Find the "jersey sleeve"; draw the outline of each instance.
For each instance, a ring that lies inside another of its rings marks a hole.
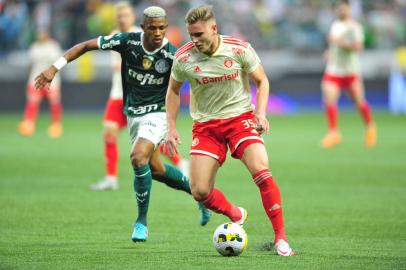
[[[187,79],[185,77],[185,73],[184,71],[181,63],[176,59],[174,59],[173,64],[171,71],[171,77],[175,80],[179,82],[183,82]]]
[[[33,44],[29,47],[28,54],[29,63],[32,64],[34,63],[34,58],[35,60],[34,55],[34,46]]]
[[[242,63],[242,68],[245,72],[250,73],[252,73],[258,66],[261,62],[257,54],[250,44],[245,50],[241,58]]]
[[[55,41],[53,41],[53,45],[54,44],[52,52],[50,52],[51,56],[51,58],[54,60],[52,61],[56,61],[58,58],[59,57],[63,54],[63,52],[59,44]]]
[[[99,36],[97,42],[99,49],[104,50],[113,50],[119,52],[121,52],[125,46],[127,40],[129,35],[129,33],[118,33],[107,36]]]
[[[364,41],[364,35],[362,26],[358,24],[355,24],[353,31],[354,39],[355,42],[359,43],[363,43]]]

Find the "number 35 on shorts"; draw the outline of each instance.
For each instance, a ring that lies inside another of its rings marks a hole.
[[[256,127],[256,125],[252,119],[245,119],[247,120],[243,120],[241,121],[244,126],[245,129],[254,128]]]

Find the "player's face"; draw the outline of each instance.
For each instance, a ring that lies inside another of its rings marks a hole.
[[[117,13],[116,18],[118,26],[120,32],[126,32],[134,25],[135,21],[135,16],[132,9],[130,8],[121,8]]]
[[[200,52],[208,54],[212,54],[216,48],[215,48],[214,44],[217,39],[217,26],[214,21],[210,21],[206,22],[202,21],[199,21],[193,24],[187,24],[187,29],[189,33],[190,37],[192,41],[196,47]]]
[[[141,24],[141,26],[144,32],[144,41],[146,45],[152,48],[159,48],[162,44],[164,38],[168,27],[168,22],[166,18],[165,17],[162,17],[158,18],[145,18],[143,24]]]
[[[343,20],[349,18],[351,13],[351,9],[350,5],[342,3],[337,6],[337,15],[340,20]]]
[[[46,41],[49,37],[49,36],[48,32],[44,30],[41,30],[37,32],[37,40],[41,42],[44,41]]]

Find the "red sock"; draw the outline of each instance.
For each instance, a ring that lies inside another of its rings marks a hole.
[[[59,123],[61,121],[62,111],[62,107],[60,103],[55,103],[57,104],[52,104],[50,105],[50,109],[52,121],[54,123]]]
[[[201,200],[200,201],[209,209],[217,213],[222,214],[230,218],[231,221],[237,221],[241,219],[242,218],[240,209],[239,208],[230,203],[225,196],[220,190],[213,188],[206,197]]]
[[[256,185],[259,187],[262,200],[263,206],[272,224],[274,230],[275,236],[275,240],[283,239],[286,240],[286,236],[284,230],[284,223],[282,210],[281,205],[281,198],[279,189],[276,183],[273,179],[272,175],[268,169],[266,169],[259,171],[253,175],[253,179]]]
[[[117,175],[118,161],[118,147],[116,142],[105,142],[105,150],[106,170],[106,175],[109,176],[115,176]]]
[[[368,125],[369,124],[372,122],[372,114],[369,106],[367,102],[363,102],[365,103],[360,104],[358,108],[365,123],[366,124]]]
[[[329,128],[330,130],[338,128],[337,127],[338,111],[338,107],[335,105],[327,105],[325,110],[328,122]]]
[[[164,146],[164,144],[162,144],[161,143],[160,148],[161,153],[168,157],[175,166],[178,166],[180,161],[182,158],[180,154],[176,154],[172,156],[171,156],[169,152]]]
[[[26,107],[25,105],[24,119],[29,121],[33,122],[36,120],[39,108],[39,104],[31,102],[27,102]]]

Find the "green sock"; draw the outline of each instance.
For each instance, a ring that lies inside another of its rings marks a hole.
[[[145,165],[138,168],[134,168],[135,175],[134,182],[134,190],[136,195],[136,199],[138,207],[138,217],[136,221],[137,222],[141,223],[146,226],[147,224],[147,215],[149,204],[151,187],[152,185],[152,177],[149,165]]]
[[[166,173],[162,176],[154,175],[154,179],[160,182],[164,183],[168,186],[172,188],[184,191],[190,194],[191,194],[190,188],[189,181],[188,177],[184,175],[183,174],[180,170],[173,166],[168,164],[164,164],[166,169]]]

